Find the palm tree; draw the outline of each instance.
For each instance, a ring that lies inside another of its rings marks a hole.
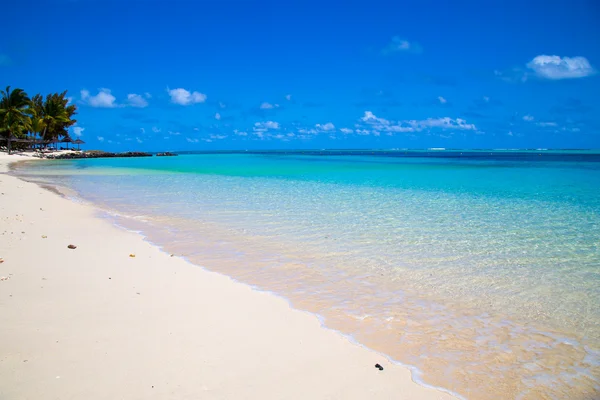
[[[32,139],[37,139],[37,134],[41,135],[41,134],[44,129],[45,125],[42,117],[34,111],[31,116],[28,128],[30,130],[28,131],[32,133]]]
[[[57,140],[61,137],[69,137],[68,130],[69,127],[76,123],[76,120],[72,119],[72,117],[75,113],[76,109],[75,105],[68,105],[68,100],[66,97],[66,91],[60,94],[50,94],[46,96],[46,98],[41,107],[41,116],[44,129],[42,135],[45,140]]]
[[[11,141],[13,134],[20,136],[27,128],[29,121],[30,105],[30,101],[27,95],[23,90],[19,88],[12,90],[9,85],[5,90],[0,91],[1,96],[0,103],[0,130],[7,138],[8,153],[10,154],[11,148]]]

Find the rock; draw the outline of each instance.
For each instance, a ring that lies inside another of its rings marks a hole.
[[[4,259],[2,258],[0,258],[0,264],[4,262]]]
[[[67,247],[70,249],[75,249],[78,247],[72,244],[69,244]]]
[[[46,235],[42,235],[43,240],[44,239],[48,237]]]
[[[66,153],[55,155],[49,155],[45,158],[52,159],[66,159],[99,158],[131,157],[151,157],[152,154],[144,152],[133,152],[115,153],[100,151],[95,151],[91,150],[93,151],[88,151],[76,153]]]
[[[375,364],[375,367],[381,371],[384,369],[380,364]]]
[[[129,257],[134,258],[136,257],[135,254],[131,253],[133,254],[129,254]]]

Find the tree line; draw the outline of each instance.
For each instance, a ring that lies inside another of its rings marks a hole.
[[[52,93],[45,96],[38,94],[30,98],[23,89],[17,88],[12,91],[10,86],[0,92],[0,138],[6,141],[10,152],[11,142],[15,139],[38,139],[42,143],[52,143],[64,138],[70,138],[68,128],[77,122],[73,117],[76,113],[77,107],[73,104],[69,105],[69,100],[66,96],[67,91],[60,93]]]

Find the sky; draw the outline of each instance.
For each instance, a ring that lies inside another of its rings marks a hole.
[[[484,1],[292,1],[211,0],[189,1],[32,0],[7,2],[2,7],[3,32],[0,36],[0,87],[22,88],[29,94],[67,91],[72,102],[78,106],[77,123],[70,131],[72,136],[82,138],[88,149],[166,151],[188,150],[412,148],[600,148],[600,2],[592,0]]]

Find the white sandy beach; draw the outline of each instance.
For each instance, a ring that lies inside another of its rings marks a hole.
[[[315,316],[292,309],[283,299],[253,290],[222,275],[206,271],[145,242],[139,234],[121,230],[96,215],[94,208],[71,201],[31,183],[0,173],[0,259],[0,277],[8,278],[0,282],[0,399],[372,399],[451,399],[448,394],[413,383],[409,369],[390,363],[385,357],[353,343],[337,333],[322,327]],[[6,172],[8,163],[25,158],[1,153],[0,172]],[[385,369],[381,372],[373,366],[380,363]],[[75,244],[77,249],[67,249],[68,244]]]

